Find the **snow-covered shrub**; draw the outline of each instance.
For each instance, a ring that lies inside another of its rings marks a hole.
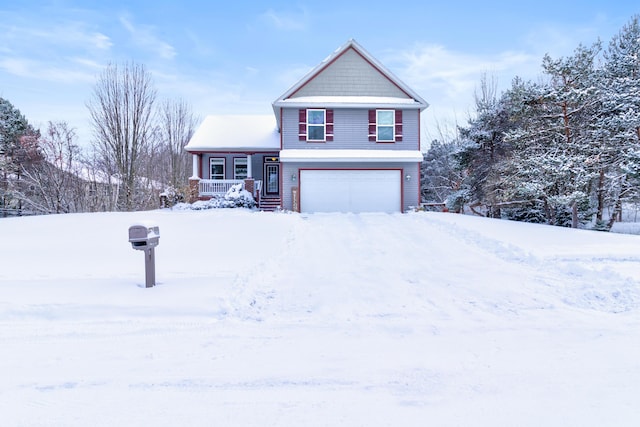
[[[547,209],[543,200],[544,193],[543,188],[539,183],[525,182],[505,193],[505,202],[511,202],[500,210],[502,218],[516,221],[534,223],[547,223]]]
[[[462,212],[465,204],[469,202],[471,194],[470,190],[466,189],[461,189],[454,192],[447,197],[446,202],[446,206],[449,211],[454,212]]]
[[[521,206],[501,209],[502,218],[516,221],[542,224],[547,223],[546,213],[542,203],[535,201],[531,201],[522,204]]]
[[[603,231],[607,232],[610,231],[608,225],[605,221],[601,220],[599,220],[595,222],[592,228],[592,230],[597,231]]]
[[[159,195],[160,197],[161,208],[165,208],[172,207],[180,203],[183,203],[186,199],[186,193],[189,189],[178,189],[172,186],[169,186]]]
[[[231,187],[227,192],[224,197],[226,204],[230,204],[230,206],[223,206],[226,207],[238,207],[251,208],[255,207],[256,203],[251,193],[244,189],[242,184],[236,184]]]
[[[200,210],[222,208],[252,208],[256,206],[256,203],[251,193],[243,189],[243,184],[236,184],[231,187],[224,196],[215,196],[209,200],[203,201],[197,201],[189,205],[187,204],[180,204],[176,205],[176,209],[185,209]]]
[[[549,197],[549,204],[551,211],[551,217],[552,225],[567,227],[571,227],[573,222],[573,207],[575,203],[578,223],[583,225],[590,221],[594,213],[591,207],[589,197],[584,192],[576,191],[570,195]]]

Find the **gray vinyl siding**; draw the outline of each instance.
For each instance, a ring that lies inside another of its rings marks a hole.
[[[310,96],[378,96],[408,98],[408,96],[378,70],[369,63],[358,53],[353,49],[349,49],[331,64],[290,97],[292,98]]]
[[[403,212],[409,211],[410,209],[419,205],[419,195],[420,163],[355,163],[351,162],[345,163],[340,162],[330,163],[299,163],[281,163],[282,183],[282,204],[284,209],[291,210],[293,205],[292,192],[293,187],[299,187],[299,169],[402,169],[401,175],[403,190]],[[408,181],[404,178],[410,174],[410,178]],[[295,176],[295,180],[291,178]]]
[[[246,157],[246,153],[223,153],[219,154],[215,153],[207,153],[202,155],[202,179],[210,179],[210,158],[225,158],[225,179],[234,179],[233,169],[234,159],[239,157],[243,158]],[[278,157],[280,152],[275,152],[273,153],[261,153],[252,155],[252,175],[255,180],[263,180],[264,170],[264,157]]]
[[[369,127],[368,109],[351,109],[334,108],[334,140],[326,142],[313,142],[299,141],[299,108],[287,108],[282,111],[283,149],[349,149],[420,150],[419,133],[419,121],[420,113],[418,109],[403,109],[403,140],[395,143],[379,143],[368,141]]]

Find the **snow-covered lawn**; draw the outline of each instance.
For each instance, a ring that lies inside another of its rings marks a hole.
[[[636,426],[640,421],[640,236],[567,229],[439,213],[298,215],[224,210],[90,214],[0,219],[0,424],[8,426],[472,426]],[[158,287],[144,289],[144,253],[133,250],[127,240],[128,226],[144,220],[158,223],[161,235],[156,254]]]

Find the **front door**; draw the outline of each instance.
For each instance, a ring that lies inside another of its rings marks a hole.
[[[269,163],[265,165],[265,178],[266,184],[265,193],[268,195],[279,195],[279,164],[275,163]]]

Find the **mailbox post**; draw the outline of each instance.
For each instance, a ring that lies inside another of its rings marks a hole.
[[[129,227],[129,241],[131,244],[133,249],[144,251],[145,257],[145,272],[146,286],[147,288],[155,286],[155,248],[159,243],[159,239],[160,235],[158,226],[146,224],[136,224]]]

